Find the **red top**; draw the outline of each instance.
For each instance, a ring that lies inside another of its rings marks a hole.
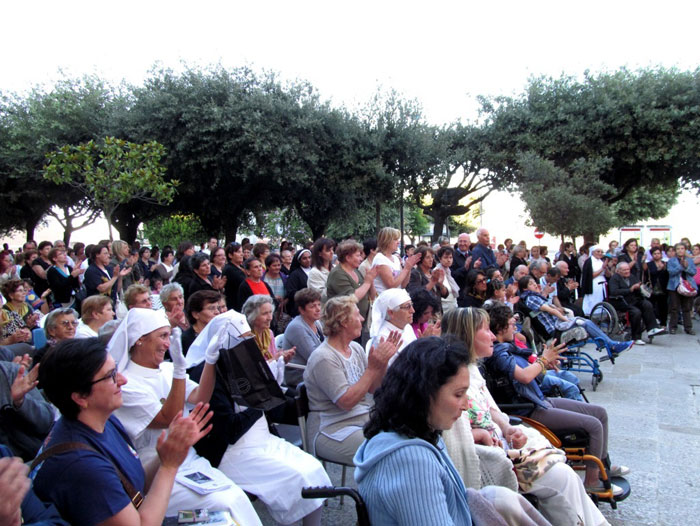
[[[270,295],[266,285],[262,280],[258,282],[254,282],[247,278],[246,281],[250,287],[253,294],[257,295],[258,294],[266,295]]]

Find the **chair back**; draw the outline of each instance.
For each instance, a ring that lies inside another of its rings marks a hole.
[[[302,447],[304,451],[310,454],[314,453],[309,449],[306,420],[310,410],[307,390],[303,381],[296,386],[297,394],[295,397],[296,407],[298,420],[302,441]]]

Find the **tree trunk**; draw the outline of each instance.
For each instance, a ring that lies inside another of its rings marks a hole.
[[[119,238],[125,241],[131,245],[136,240],[138,231],[138,226],[140,225],[140,221],[128,221],[126,222],[120,222],[114,225],[114,227],[119,233]]]
[[[238,220],[229,220],[224,227],[225,244],[227,245],[234,242],[236,238],[238,226]]]
[[[597,236],[591,233],[584,233],[583,237],[583,241],[584,245],[589,243],[594,244],[597,242],[598,238]]]
[[[449,217],[441,214],[437,214],[430,217],[434,220],[433,232],[431,236],[431,244],[435,244],[438,240],[442,233],[446,222]]]

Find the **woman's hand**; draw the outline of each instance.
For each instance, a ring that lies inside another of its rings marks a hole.
[[[178,327],[171,329],[169,353],[173,363],[173,379],[184,379],[186,376],[186,360],[183,354],[181,339],[182,330]]]
[[[162,432],[157,441],[156,449],[163,467],[177,469],[186,458],[190,448],[202,438],[207,435],[212,428],[211,424],[207,425],[214,413],[209,410],[209,404],[203,404],[199,402],[192,410],[187,417],[183,417],[181,411],[174,417],[167,430]]]
[[[434,283],[435,284],[441,284],[444,279],[445,275],[444,270],[440,268],[435,268],[431,273],[430,281]]]
[[[227,279],[225,276],[214,276],[212,280],[212,285],[214,289],[220,290],[224,289],[225,285],[226,285]]]
[[[372,283],[377,276],[378,272],[378,267],[375,266],[368,269],[365,274],[364,281],[372,281]]]
[[[25,496],[29,490],[30,486],[30,481],[27,476],[28,468],[19,458],[2,458],[0,461],[0,495],[2,495],[2,499],[0,499],[0,524],[8,526],[18,526],[22,525],[21,505]]]
[[[421,254],[420,253],[416,253],[406,258],[405,263],[405,268],[409,268],[410,269],[414,267],[418,262],[421,258]]]
[[[437,320],[435,323],[431,323],[427,325],[425,330],[421,332],[419,331],[419,338],[434,336],[441,337],[441,321]]]
[[[40,316],[38,312],[33,312],[33,313],[28,316],[27,315],[26,322],[28,329],[32,329],[36,328],[39,317]]]
[[[76,277],[77,277],[82,274],[87,270],[83,268],[76,268],[71,272],[71,276]]]
[[[285,363],[289,363],[290,361],[294,356],[296,352],[296,345],[291,348],[286,350],[281,350],[281,354],[283,357]]]
[[[402,342],[400,331],[391,331],[386,339],[382,338],[378,344],[370,349],[368,360],[368,368],[379,369],[383,370],[386,366],[391,358],[395,355]]]
[[[21,328],[17,330],[9,337],[10,343],[20,343],[27,342],[31,340],[31,332],[26,328]]]
[[[132,272],[133,268],[134,267],[125,267],[118,272],[118,277],[123,277],[127,275]]]

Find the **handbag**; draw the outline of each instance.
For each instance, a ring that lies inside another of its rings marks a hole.
[[[689,280],[681,278],[680,282],[676,290],[681,295],[687,297],[694,297],[697,295],[697,291],[690,282]]]
[[[648,270],[647,271],[646,280],[642,282],[639,289],[640,293],[644,298],[648,299],[652,296],[653,292],[653,288],[651,285],[650,274]],[[641,278],[644,280],[644,273]]]
[[[221,349],[219,359],[216,365],[218,374],[220,374],[233,401],[243,406],[268,411],[286,402],[286,398],[280,386],[253,338],[249,337],[245,339],[236,341],[235,345],[227,349]]]

